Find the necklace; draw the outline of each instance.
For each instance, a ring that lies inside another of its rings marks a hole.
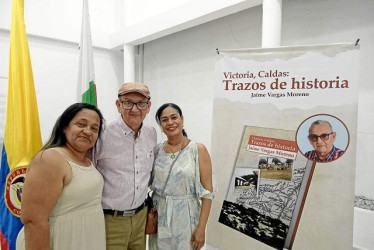
[[[169,148],[171,153],[173,153],[169,156],[172,160],[173,159],[177,156],[175,155],[178,151],[179,149],[179,153],[183,150],[185,146],[184,145],[187,140],[183,140],[180,147],[180,151],[178,146],[176,151],[173,151],[171,147],[168,143],[168,141],[165,142],[165,143]]]

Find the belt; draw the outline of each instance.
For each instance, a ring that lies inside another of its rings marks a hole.
[[[107,209],[103,209],[104,214],[115,216],[132,216],[136,214],[142,210],[145,206],[145,202],[143,202],[139,207],[135,209],[122,211]]]

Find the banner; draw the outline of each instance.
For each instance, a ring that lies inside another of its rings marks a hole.
[[[2,150],[0,177],[0,242],[1,250],[14,250],[17,235],[22,226],[20,219],[22,190],[27,166],[32,157],[41,149],[42,145],[36,97],[32,70],[27,39],[23,14],[24,14],[24,0],[13,0],[12,13],[12,21],[10,37],[10,53],[6,113],[6,119],[4,137],[4,143]]]
[[[272,249],[307,249],[311,246],[315,249],[352,249],[356,143],[359,61],[359,48],[353,44],[333,44],[325,45],[222,51],[216,64],[215,89],[212,137],[212,158],[215,171],[221,174],[216,178],[219,190],[212,207],[212,213],[216,212],[219,217],[209,224],[219,230],[208,233],[213,240],[212,244],[227,249]],[[229,244],[220,239],[222,234],[235,241]]]
[[[90,21],[88,5],[87,0],[83,0],[82,20],[81,37],[80,45],[79,66],[78,78],[77,91],[78,96],[77,98],[77,102],[89,103],[97,106],[97,98],[95,80],[93,55],[91,34],[90,27]]]

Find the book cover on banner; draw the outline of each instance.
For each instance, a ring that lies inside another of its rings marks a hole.
[[[227,51],[220,54],[215,66],[214,100],[212,122],[212,139],[211,158],[217,184],[210,217],[208,223],[207,238],[209,244],[223,250],[230,249],[261,249],[265,250],[278,249],[329,249],[350,250],[353,243],[353,214],[356,146],[359,49],[353,44],[333,44],[329,45],[301,46]],[[229,238],[228,242],[222,236]]]
[[[219,218],[219,222],[268,245],[277,249],[289,248],[302,210],[303,202],[306,196],[309,182],[312,176],[312,169],[313,163],[298,152],[298,148],[295,139],[295,131],[249,126],[244,126],[226,198],[223,202],[222,209]]]

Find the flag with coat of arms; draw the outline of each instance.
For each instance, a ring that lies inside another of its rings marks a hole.
[[[22,192],[27,166],[32,158],[42,147],[37,101],[34,85],[33,75],[25,26],[24,17],[24,0],[13,0],[12,9],[12,17],[10,37],[9,71],[8,82],[6,108],[6,117],[0,171],[0,250],[14,250],[17,236],[23,225],[20,219],[21,210]]]

